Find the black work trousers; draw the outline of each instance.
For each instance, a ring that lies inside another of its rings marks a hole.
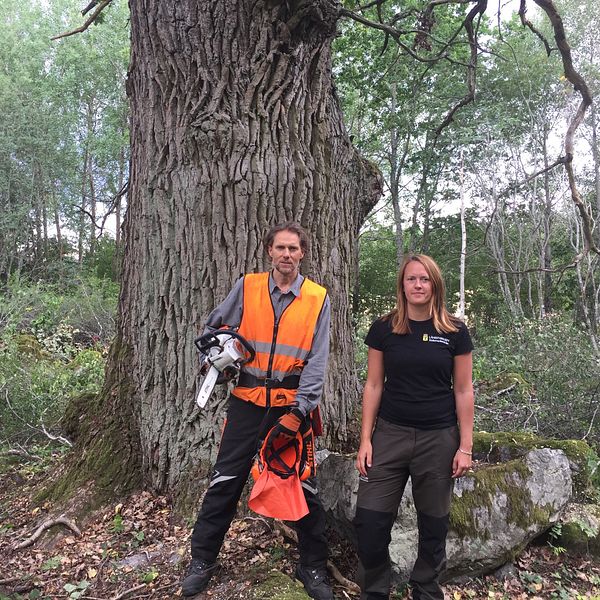
[[[448,528],[450,504],[454,481],[451,476],[453,459],[459,444],[459,435],[457,426],[436,430],[423,430],[395,425],[379,418],[372,438],[373,458],[366,478],[361,477],[358,491],[356,516],[354,522],[357,534],[359,561],[358,577],[361,590],[361,600],[384,600],[389,598],[391,582],[391,568],[388,550],[392,528],[409,475],[417,516],[419,538],[417,558],[410,577],[413,600],[443,600],[444,595],[439,583],[439,576],[445,567],[446,559],[445,547]]]
[[[274,407],[267,409],[231,396],[228,405],[227,417],[213,474],[193,531],[191,541],[191,549],[192,557],[202,559],[210,563],[216,560],[225,535],[236,513],[237,505],[246,482],[257,450],[258,443],[276,422],[288,409],[284,407]],[[298,521],[292,523],[298,535],[298,546],[301,564],[308,567],[325,567],[327,560],[326,521],[324,510],[317,494],[316,482],[311,478],[301,483],[309,510],[307,515]]]

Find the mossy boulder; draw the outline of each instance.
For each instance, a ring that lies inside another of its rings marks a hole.
[[[529,451],[521,458],[516,458],[505,463],[486,466],[476,470],[471,476],[462,478],[456,483],[450,517],[450,531],[447,544],[448,564],[447,576],[484,573],[495,569],[516,556],[531,541],[557,522],[572,496],[572,483],[570,463],[563,450],[541,448]]]
[[[554,545],[565,548],[567,551],[582,554],[589,554],[597,557],[600,556],[600,506],[593,504],[571,504],[560,519],[560,523],[553,531],[549,541]]]
[[[475,459],[487,463],[500,463],[523,457],[528,452],[534,449],[546,448],[562,450],[569,459],[573,481],[574,495],[579,502],[596,498],[598,489],[600,485],[600,459],[598,455],[584,440],[563,440],[540,437],[528,432],[505,432],[491,433],[482,431],[475,433],[473,450]]]
[[[563,449],[535,447],[529,450],[520,450],[508,455],[505,462],[479,465],[473,472],[456,482],[450,518],[450,531],[447,544],[448,564],[447,578],[465,574],[480,574],[492,571],[513,558],[533,539],[556,523],[573,494],[572,463]],[[356,493],[358,486],[358,475],[354,465],[354,456],[333,454],[324,455],[318,473],[319,487],[323,503],[333,525],[342,535],[354,540],[352,521],[356,508]],[[390,553],[396,582],[406,581],[416,558],[418,537],[416,515],[409,481],[393,527]]]

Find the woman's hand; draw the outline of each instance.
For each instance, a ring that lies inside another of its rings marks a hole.
[[[359,472],[362,476],[367,476],[367,468],[371,467],[372,463],[372,445],[370,440],[361,443],[358,452],[356,462],[356,467]]]
[[[466,452],[462,452],[459,448],[456,453],[453,460],[452,469],[452,478],[458,478],[462,476],[471,469],[472,465],[472,456]]]

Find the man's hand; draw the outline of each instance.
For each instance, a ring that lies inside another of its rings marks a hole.
[[[227,366],[220,372],[216,383],[219,384],[226,383],[230,381],[236,377],[238,373],[238,369],[232,366]]]
[[[279,419],[271,430],[266,440],[266,448],[270,448],[277,437],[282,436],[290,439],[295,437],[304,418],[302,413],[298,408],[294,408],[279,418]]]

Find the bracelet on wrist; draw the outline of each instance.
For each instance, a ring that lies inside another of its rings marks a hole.
[[[473,453],[469,451],[466,451],[462,449],[459,447],[458,450],[460,452],[463,454],[470,456],[472,456]]]

